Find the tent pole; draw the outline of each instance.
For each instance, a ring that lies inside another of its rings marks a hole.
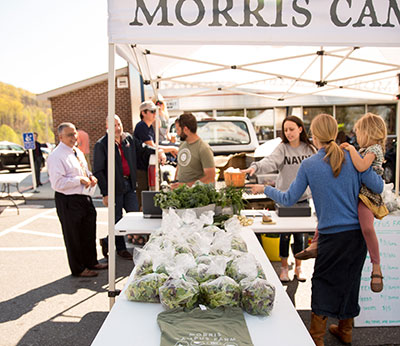
[[[109,260],[108,274],[109,282],[108,296],[110,297],[109,305],[110,311],[115,302],[115,297],[117,293],[115,289],[115,215],[115,136],[115,126],[114,122],[115,108],[115,44],[111,43],[109,45],[109,60],[108,83],[108,132],[108,238]]]
[[[339,63],[338,61],[338,64],[325,76],[324,80],[327,80],[331,74],[339,68],[349,57],[355,50],[355,48],[353,48],[349,53],[345,55]]]
[[[158,156],[159,154],[159,136],[160,120],[160,116],[159,111],[160,107],[157,106],[156,112],[155,131],[155,153],[156,157],[155,172],[155,191],[159,191],[160,187],[159,180],[159,172],[160,172]],[[151,86],[153,90],[153,95],[157,102],[158,94],[158,88],[159,87],[155,86],[155,82],[152,78],[151,81]],[[149,64],[148,63],[147,56],[145,60],[149,76],[151,77],[151,73]],[[159,82],[157,79],[157,86]]]
[[[322,53],[320,56],[320,77],[319,81],[321,82],[325,81],[323,79],[323,56],[324,58],[323,53],[323,48],[321,45],[320,49],[320,53],[321,51]]]

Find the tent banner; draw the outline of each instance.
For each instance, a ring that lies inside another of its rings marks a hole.
[[[286,45],[341,46],[400,46],[400,0],[108,0],[108,34],[110,43],[145,44],[223,44],[234,45],[241,44],[282,46]]]

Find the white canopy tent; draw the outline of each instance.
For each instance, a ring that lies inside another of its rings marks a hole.
[[[320,1],[298,0],[276,0],[272,1],[242,0],[108,0],[109,70],[109,85],[108,114],[109,128],[113,128],[115,109],[115,51],[138,70],[146,84],[150,84],[155,95],[164,86],[187,87],[188,93],[179,97],[202,95],[221,94],[253,95],[278,101],[310,94],[349,96],[394,101],[400,99],[400,0],[329,0]],[[114,205],[114,133],[109,134],[109,207]],[[109,277],[109,295],[113,305],[115,293],[115,254],[110,250]],[[108,210],[110,249],[114,249],[114,208]],[[397,135],[400,135],[400,103],[397,107]],[[396,192],[398,193],[399,180],[397,167],[396,182]],[[400,162],[398,143],[397,154],[397,166]]]

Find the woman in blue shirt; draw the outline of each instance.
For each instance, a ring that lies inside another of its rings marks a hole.
[[[310,333],[317,346],[323,346],[327,316],[339,319],[339,324],[330,326],[329,331],[345,343],[350,343],[352,338],[352,328],[353,318],[359,314],[360,310],[358,302],[361,274],[366,255],[366,245],[360,229],[358,218],[358,195],[362,184],[366,185],[369,189],[376,193],[381,193],[383,189],[383,181],[371,168],[362,173],[358,172],[354,166],[348,152],[344,152],[335,142],[337,134],[337,122],[332,116],[325,114],[320,114],[312,121],[311,128],[313,143],[318,149],[318,153],[303,161],[300,167],[296,178],[286,192],[282,192],[270,186],[252,185],[253,194],[263,192],[278,203],[289,206],[294,204],[309,186],[311,190],[318,220],[318,228],[320,236],[318,240],[318,254],[316,259],[312,281],[312,300],[311,304],[312,312]]]

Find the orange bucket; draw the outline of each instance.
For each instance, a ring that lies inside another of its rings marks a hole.
[[[226,186],[228,186],[243,187],[245,184],[245,175],[247,174],[240,172],[226,172],[225,170],[224,174],[224,178]]]

